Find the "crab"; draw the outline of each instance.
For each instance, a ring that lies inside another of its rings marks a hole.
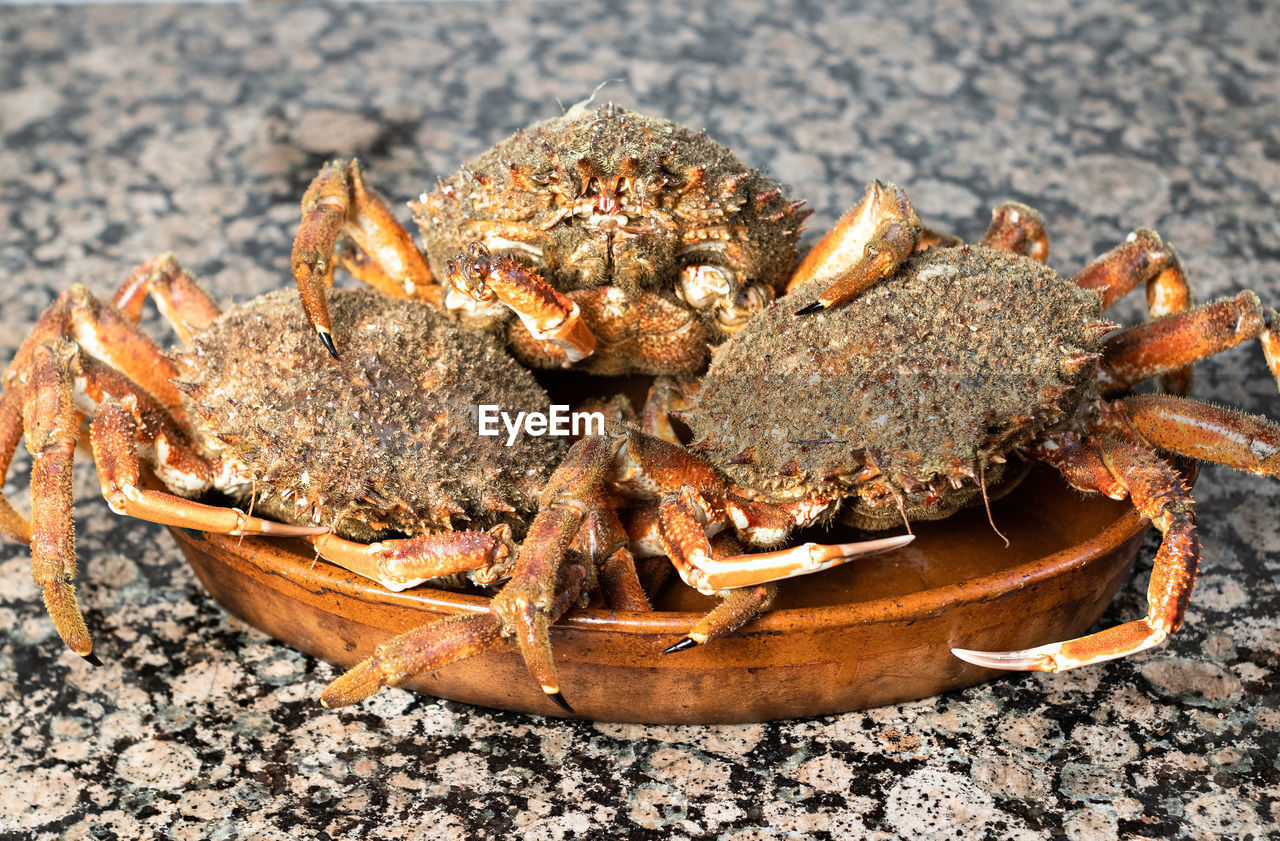
[[[365,179],[356,160],[327,163],[305,193],[291,264],[306,314],[328,350],[337,355],[326,299],[335,264],[386,294],[430,300],[466,322],[505,332],[518,359],[534,368],[566,367],[599,374],[696,375],[706,368],[709,346],[732,334],[780,291],[794,265],[801,223],[808,214],[801,201],[788,201],[779,185],[743,164],[723,145],[675,123],[608,105],[591,111],[584,103],[502,141],[410,205],[425,241],[425,257]]]
[[[78,285],[61,295],[36,324],[5,373],[0,402],[0,474],[7,474],[20,439],[32,455],[30,522],[0,495],[0,532],[31,546],[33,572],[57,631],[69,649],[97,664],[93,642],[76,599],[71,473],[75,447],[85,421],[103,494],[113,510],[139,519],[211,532],[305,538],[322,558],[397,591],[428,582],[490,587],[507,576],[520,550],[534,557],[561,557],[570,549],[583,560],[561,566],[551,589],[548,616],[553,619],[598,589],[615,609],[650,610],[627,536],[616,517],[601,512],[589,527],[544,550],[539,541],[557,541],[555,504],[542,489],[568,447],[562,437],[526,435],[508,439],[480,434],[476,410],[487,405],[532,413],[548,407],[547,394],[491,333],[459,323],[431,305],[360,290],[336,291],[328,299],[346,352],[335,362],[316,346],[291,293],[270,293],[223,313],[170,255],[140,265],[107,303]],[[507,624],[467,616],[445,622],[435,656],[463,656],[476,645],[478,629],[493,631],[493,641],[514,632]],[[165,353],[136,327],[148,296],[171,324],[184,346]],[[832,548],[845,554],[879,550],[885,540]],[[724,611],[708,622],[722,634],[738,627]]]
[[[712,466],[721,481],[705,486],[690,481],[662,496],[660,532],[664,549],[692,585],[705,589],[718,585],[699,576],[709,565],[705,535],[742,522],[738,499],[789,516],[798,509],[870,529],[941,517],[1009,491],[1024,474],[1015,465],[1034,459],[1054,466],[1073,488],[1128,500],[1164,534],[1151,577],[1147,617],[1077,639],[1010,653],[954,649],[961,659],[990,668],[1061,671],[1130,655],[1161,643],[1182,623],[1199,559],[1191,495],[1181,474],[1161,454],[1213,461],[1260,475],[1280,476],[1280,425],[1170,393],[1130,394],[1134,385],[1159,376],[1173,392],[1186,389],[1193,360],[1257,338],[1272,372],[1280,383],[1280,316],[1250,291],[1192,308],[1190,290],[1176,252],[1151,230],[1143,229],[1068,279],[1047,268],[1048,239],[1039,213],[1014,202],[997,207],[990,228],[978,244],[919,249],[921,224],[903,190],[873,181],[864,198],[816,248],[789,292],[718,350],[690,409],[682,415],[693,435],[689,472]],[[1152,321],[1123,330],[1101,318],[1103,310],[1137,286],[1146,286]],[[831,272],[831,255],[859,253],[850,270],[842,260]],[[672,648],[699,642],[692,636]]]
[[[75,561],[71,513],[72,456],[85,419],[104,497],[116,512],[160,523],[223,533],[306,537],[322,557],[397,590],[431,579],[466,573],[476,584],[491,584],[506,572],[546,476],[544,465],[564,454],[563,439],[530,437],[508,448],[500,439],[476,437],[471,406],[489,402],[532,410],[546,406],[546,394],[491,336],[456,323],[431,308],[366,292],[340,292],[332,299],[349,352],[336,364],[314,345],[290,294],[275,292],[223,313],[170,256],[141,265],[107,303],[77,285],[58,297],[21,346],[6,373],[0,398],[0,466],[6,474],[20,438],[32,455],[30,521],[0,498],[0,531],[31,546],[34,576],[62,640],[75,652],[93,661],[92,642],[74,596]],[[135,326],[149,294],[186,346],[165,354]],[[248,506],[254,513],[197,498],[215,493]],[[147,468],[164,487],[149,484]]]
[[[1000,205],[978,244],[950,244],[926,234],[904,191],[873,181],[864,197],[811,252],[787,292],[716,350],[709,370],[677,414],[693,434],[689,446],[626,426],[574,445],[550,482],[541,517],[556,537],[521,555],[511,579],[493,600],[493,612],[514,631],[534,676],[546,691],[559,691],[546,630],[569,536],[624,503],[632,506],[629,529],[638,552],[667,556],[689,586],[726,597],[718,611],[734,614],[739,625],[769,606],[780,578],[822,571],[855,554],[813,543],[787,548],[793,530],[838,519],[867,530],[941,517],[1012,490],[1032,459],[1053,465],[1074,488],[1130,502],[1163,533],[1150,581],[1148,616],[1077,639],[1007,652],[953,649],[958,658],[988,668],[1061,671],[1129,655],[1162,643],[1183,621],[1199,559],[1192,498],[1183,476],[1167,456],[1208,460],[1263,475],[1280,476],[1280,427],[1270,420],[1184,398],[1194,360],[1256,338],[1280,382],[1280,317],[1249,291],[1195,308],[1177,253],[1154,232],[1143,228],[1068,279],[1047,267],[1048,239],[1040,214],[1019,202]],[[393,639],[328,689],[328,703],[351,703],[405,677],[411,652],[430,647],[437,631],[432,625]],[[1147,290],[1151,321],[1122,331],[1102,311],[1141,285]],[[705,618],[664,652],[682,651],[711,639]],[[1159,376],[1168,393],[1133,394],[1133,386]],[[752,548],[782,546],[743,557],[738,541]]]

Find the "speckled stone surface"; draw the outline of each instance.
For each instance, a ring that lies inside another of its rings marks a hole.
[[[1280,303],[1280,13],[1273,4],[1043,2],[1004,14],[1000,4],[881,3],[850,13],[820,4],[667,2],[623,7],[605,2],[433,4],[420,6],[0,7],[0,354],[5,360],[51,298],[75,281],[105,295],[142,258],[172,250],[226,301],[285,285],[297,199],[322,159],[355,151],[395,206],[490,143],[619,77],[601,96],[704,127],[815,206],[810,231],[823,230],[874,176],[905,184],[927,220],[973,237],[984,229],[989,205],[1010,196],[1042,208],[1054,233],[1053,265],[1070,271],[1141,224],[1155,227],[1180,249],[1202,300],[1247,286]],[[1280,814],[1280,595],[1280,483],[1206,468],[1197,488],[1205,572],[1183,632],[1164,647],[1127,661],[1056,676],[1020,676],[919,703],[804,721],[728,727],[600,725],[485,711],[392,690],[352,711],[325,712],[314,700],[334,670],[276,644],[229,616],[206,595],[164,531],[110,514],[87,466],[75,481],[84,602],[105,665],[95,670],[61,648],[30,581],[25,548],[0,543],[0,838],[64,839],[559,838],[1155,838],[1273,837]],[[1280,404],[1255,344],[1201,365],[1197,394],[1280,416]],[[1104,621],[1140,615],[1147,559]],[[24,459],[5,490],[25,503]]]

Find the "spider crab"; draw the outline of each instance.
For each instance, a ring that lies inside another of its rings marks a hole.
[[[1280,427],[1270,420],[1191,400],[1177,393],[1133,395],[1132,386],[1158,376],[1170,392],[1186,391],[1193,361],[1256,337],[1280,382],[1280,316],[1249,291],[1195,308],[1177,253],[1152,231],[1142,229],[1068,279],[1047,268],[1048,239],[1039,213],[1015,202],[1000,206],[980,243],[920,249],[920,222],[903,191],[873,181],[865,197],[815,249],[780,299],[719,350],[685,419],[697,440],[689,447],[727,479],[727,486],[763,505],[822,505],[858,527],[876,529],[915,519],[938,518],[1012,488],[1022,476],[1013,463],[1036,459],[1054,466],[1075,489],[1128,500],[1164,534],[1150,582],[1147,617],[1077,639],[1009,653],[954,649],[961,659],[991,668],[1059,671],[1121,657],[1159,644],[1181,625],[1199,560],[1192,499],[1182,477],[1160,453],[1207,460],[1263,475],[1280,476]],[[687,485],[663,501],[665,546],[679,567],[682,558],[701,563],[707,547],[700,536],[731,519],[717,496]],[[1146,288],[1152,321],[1126,329],[1101,318],[1101,312],[1139,285]],[[833,255],[859,254],[851,269],[830,269]]]
[[[1020,203],[1001,204],[980,243],[967,245],[926,232],[903,191],[873,181],[863,200],[816,246],[780,298],[716,350],[709,371],[676,409],[697,440],[687,447],[641,430],[621,427],[574,445],[548,485],[536,527],[549,535],[536,544],[546,554],[524,551],[474,641],[483,646],[504,624],[513,629],[531,671],[546,692],[559,692],[546,631],[571,537],[585,527],[607,545],[617,545],[622,531],[601,528],[619,505],[632,505],[630,529],[638,549],[667,556],[690,587],[727,596],[718,610],[736,614],[738,625],[770,604],[777,578],[824,569],[847,558],[808,544],[724,563],[740,542],[754,546],[778,546],[796,528],[836,518],[874,530],[916,519],[937,518],[1011,490],[1025,473],[1015,466],[1030,459],[1048,462],[1075,488],[1128,500],[1164,534],[1150,582],[1147,617],[1080,638],[1007,653],[954,649],[955,656],[988,668],[1060,671],[1124,656],[1159,644],[1181,625],[1200,557],[1191,498],[1182,476],[1161,454],[1208,460],[1264,475],[1280,475],[1280,425],[1171,393],[1131,395],[1132,386],[1158,376],[1170,391],[1186,390],[1193,361],[1257,337],[1273,373],[1280,381],[1280,316],[1248,292],[1192,308],[1191,292],[1175,250],[1144,228],[1068,279],[1047,268],[1048,240],[1040,214]],[[352,703],[416,670],[445,662],[415,655],[432,648],[443,629],[427,625],[392,640],[325,690],[327,704]],[[1151,321],[1121,331],[1102,311],[1139,286],[1146,288]],[[705,620],[666,650],[670,654],[711,638]]]
[[[325,166],[306,192],[291,261],[306,315],[331,353],[337,354],[325,297],[336,264],[387,295],[419,298],[437,304],[466,322],[505,332],[516,357],[533,368],[569,367],[596,374],[696,375],[705,369],[709,343],[719,343],[779,292],[794,264],[801,223],[808,214],[801,201],[789,201],[778,184],[740,163],[729,150],[699,131],[610,105],[591,110],[583,103],[563,115],[514,133],[410,204],[425,241],[425,257],[376,193],[367,187],[356,161],[335,161]]]
[[[170,256],[141,265],[107,303],[78,285],[61,295],[38,322],[6,371],[0,401],[0,470],[7,472],[20,439],[32,455],[30,521],[0,497],[0,532],[31,546],[33,575],[60,636],[71,650],[95,662],[90,636],[75,598],[71,476],[73,454],[85,419],[103,494],[114,511],[154,522],[222,533],[306,537],[320,556],[395,590],[461,572],[483,585],[504,575],[545,478],[545,462],[561,457],[565,442],[551,438],[524,439],[515,447],[475,435],[470,405],[484,401],[534,409],[547,405],[545,393],[490,335],[455,323],[431,308],[366,292],[338,292],[333,298],[350,351],[339,364],[326,359],[297,314],[295,296],[277,292],[223,313]],[[136,326],[147,296],[153,296],[186,348],[164,353]],[[213,493],[247,505],[254,513],[197,499]],[[145,474],[148,469],[164,487],[158,490]]]

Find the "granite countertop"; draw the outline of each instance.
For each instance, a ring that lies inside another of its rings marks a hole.
[[[878,3],[858,11],[776,2],[614,4],[581,2],[367,5],[0,7],[0,356],[5,360],[56,294],[77,281],[105,295],[142,259],[171,250],[225,301],[285,286],[298,199],[320,162],[355,152],[395,207],[493,142],[618,78],[600,97],[704,127],[813,205],[810,232],[827,228],[873,176],[906,185],[927,221],[972,237],[984,230],[989,206],[1011,196],[1043,210],[1054,238],[1053,266],[1070,271],[1145,224],[1179,247],[1201,301],[1247,287],[1280,304],[1280,15],[1271,4],[1048,2],[1010,12],[1001,4]],[[26,548],[0,542],[0,839],[584,838],[623,835],[636,838],[1263,838],[1280,822],[1280,565],[1280,483],[1207,467],[1195,489],[1204,548],[1203,576],[1182,631],[1165,646],[1124,661],[1059,675],[1021,675],[914,703],[809,720],[717,727],[596,724],[490,711],[391,690],[352,710],[324,711],[315,700],[334,668],[277,644],[229,615],[208,597],[164,530],[110,514],[87,464],[75,479],[81,595],[105,665],[94,669],[61,647],[31,582]],[[1198,395],[1277,417],[1280,401],[1255,342],[1200,365]],[[1103,623],[1141,616],[1152,540]],[[4,490],[26,506],[25,455]]]

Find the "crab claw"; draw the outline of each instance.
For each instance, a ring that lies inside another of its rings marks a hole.
[[[906,545],[914,540],[914,536],[909,534],[858,542],[835,544],[806,543],[792,548],[717,559],[700,560],[686,582],[703,592],[714,591],[751,585],[819,572],[844,563],[857,557],[883,553]]]
[[[1045,646],[1013,651],[982,651],[957,648],[952,648],[951,653],[959,659],[977,666],[994,669],[1030,671],[1060,671],[1055,666],[1054,649],[1058,648],[1058,643]]]
[[[796,315],[806,315],[837,306],[851,299],[881,279],[893,273],[914,250],[922,231],[922,225],[906,194],[895,185],[872,181],[860,203],[846,213],[814,247],[788,283],[788,291],[818,277],[825,281],[825,288],[816,300],[796,311]]]
[[[951,649],[953,655],[966,662],[986,668],[1009,670],[1059,672],[1123,657],[1162,644],[1169,634],[1158,628],[1152,628],[1146,621],[1140,620],[1076,639],[1012,651],[982,651],[957,648]]]

